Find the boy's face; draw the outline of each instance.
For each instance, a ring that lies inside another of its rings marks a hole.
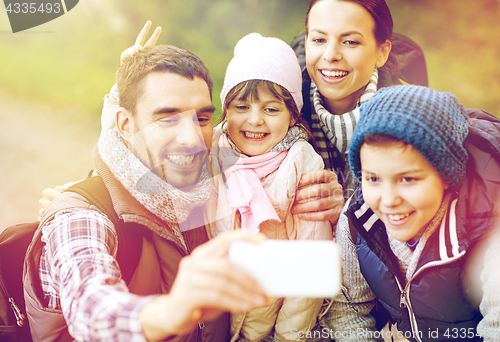
[[[384,146],[378,146],[363,144],[360,150],[360,155],[362,178],[362,188],[364,200],[369,206],[385,224],[390,235],[399,241],[412,243],[422,236],[432,218],[437,213],[448,185],[430,163],[415,149],[410,145],[396,143]]]

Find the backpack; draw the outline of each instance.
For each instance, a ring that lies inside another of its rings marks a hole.
[[[25,306],[23,284],[23,267],[26,252],[39,226],[39,222],[18,224],[5,229],[0,235],[0,342],[32,342]],[[117,258],[124,280],[128,284],[138,264],[141,253],[142,239],[136,239],[141,231],[126,225],[119,221],[118,217],[113,208],[112,201],[101,177],[90,177],[66,190],[80,194],[107,216],[115,226],[119,243]]]

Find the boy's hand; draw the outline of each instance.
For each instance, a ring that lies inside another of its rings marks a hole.
[[[196,248],[192,254],[182,259],[172,289],[168,295],[161,295],[145,306],[140,315],[140,320],[145,335],[148,340],[160,340],[173,335],[185,334],[193,330],[199,321],[209,321],[214,319],[224,312],[244,312],[267,303],[267,298],[257,281],[241,268],[231,263],[227,257],[227,251],[232,242],[242,240],[258,243],[265,240],[265,236],[239,230],[225,233]]]
[[[145,25],[140,32],[136,40],[134,45],[128,48],[122,52],[121,57],[121,62],[127,57],[132,55],[136,52],[146,47],[155,45],[158,39],[161,32],[161,27],[157,27],[148,41],[144,45],[144,42],[150,29],[152,25],[152,21],[147,21]]]
[[[292,209],[292,214],[298,214],[300,219],[311,221],[329,221],[334,225],[337,221],[344,205],[343,191],[342,186],[338,183],[336,174],[328,170],[319,170],[304,174],[301,178],[295,200]]]

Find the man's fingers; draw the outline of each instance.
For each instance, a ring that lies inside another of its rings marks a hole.
[[[317,200],[297,203],[292,207],[292,214],[306,214],[319,212],[324,211],[333,210],[339,213],[342,209],[344,204],[343,197],[341,200],[337,200],[332,197],[326,197],[324,198],[318,198]],[[304,216],[299,216],[300,219]]]
[[[148,20],[145,24],[144,26],[137,37],[134,45],[140,45],[142,46],[149,31],[152,25],[152,22]]]
[[[335,224],[338,220],[341,213],[341,210],[334,209],[330,209],[328,210],[316,212],[310,212],[306,213],[298,214],[298,216],[301,220],[308,221],[328,221],[333,224]]]
[[[265,304],[266,298],[264,293],[257,281],[241,268],[231,263],[225,258],[196,258],[186,257],[181,262],[178,275],[171,293],[184,301],[188,300],[193,308],[212,308],[221,310],[242,312],[256,306],[260,306]]]
[[[156,43],[160,35],[162,30],[160,26],[158,26],[153,33],[149,40],[148,40],[144,46],[145,47],[154,46]]]
[[[297,214],[300,219],[308,221],[329,221],[332,223],[336,223],[342,210],[344,205],[344,202],[341,191],[338,196],[331,196],[322,198],[318,198],[317,200],[308,201],[299,203],[295,203],[292,209],[292,214]]]
[[[197,290],[191,294],[191,298],[198,308],[211,309],[215,309],[223,311],[236,312],[240,313],[251,310],[256,307],[264,306],[267,302],[266,297],[263,293],[259,294],[243,290],[241,286],[238,286],[234,283],[230,282],[224,283],[222,288],[220,282],[215,282],[211,285]],[[194,296],[193,293],[197,293]]]
[[[221,235],[194,249],[192,254],[183,258],[180,263],[177,275],[169,295],[158,299],[151,303],[141,315],[141,322],[146,335],[151,339],[168,337],[170,332],[189,331],[198,319],[213,319],[223,311],[238,312],[244,312],[267,303],[267,297],[258,283],[252,276],[238,266],[231,263],[227,258],[227,251],[232,242],[239,241],[251,241],[257,243],[265,240],[265,236],[244,231],[233,231]],[[162,318],[167,321],[169,326],[165,327],[161,317],[154,313],[159,308],[163,308],[165,314]],[[165,302],[168,302],[168,306],[164,306]]]
[[[317,171],[312,171],[307,173],[303,175],[302,176],[299,183],[299,188],[308,186],[312,184],[319,183],[326,183],[333,182],[337,180],[337,176],[336,175],[333,171],[325,170],[315,170]]]
[[[337,183],[322,183],[320,184],[315,184],[300,188],[297,192],[295,201],[300,202],[306,200],[315,200],[320,198],[331,197],[336,201],[343,199],[343,191],[341,185]]]
[[[192,255],[199,257],[210,256],[222,257],[226,256],[230,245],[236,241],[246,241],[258,243],[265,241],[266,239],[265,235],[258,233],[257,234],[250,232],[242,230],[235,231],[231,231],[220,235],[211,240],[204,244],[194,249]]]
[[[67,189],[73,185],[82,181],[84,180],[80,180],[79,181],[69,182],[65,183],[65,184],[60,186],[56,186],[55,189],[56,190],[62,193],[63,192],[67,190]]]
[[[44,189],[42,192],[42,197],[43,197],[39,202],[40,206],[42,205],[47,206],[57,195],[61,194],[61,192],[55,189],[50,188],[48,189]],[[50,202],[48,204],[46,201],[46,200]]]

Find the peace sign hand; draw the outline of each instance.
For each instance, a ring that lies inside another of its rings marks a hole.
[[[128,48],[122,52],[121,57],[121,61],[139,51],[145,47],[151,46],[155,45],[158,39],[161,32],[161,27],[159,26],[157,27],[148,41],[144,45],[144,42],[152,25],[152,21],[147,21],[137,37],[134,45]]]

